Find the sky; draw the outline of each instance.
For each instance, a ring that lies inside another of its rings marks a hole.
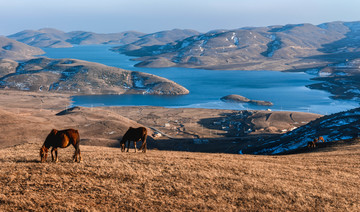
[[[360,21],[360,0],[354,0],[229,0],[0,0],[0,35],[9,35],[27,29],[55,28],[66,32],[80,30],[101,33],[121,32],[131,30],[148,33],[177,28],[182,29],[193,29],[201,32],[205,32],[216,29],[233,29],[252,26],[252,27],[306,23],[317,24],[335,21]]]

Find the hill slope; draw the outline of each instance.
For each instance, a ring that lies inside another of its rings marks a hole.
[[[101,64],[72,59],[59,59],[37,58],[19,64],[15,67],[14,65],[10,66],[0,65],[0,73],[4,74],[0,78],[0,88],[35,91],[45,91],[62,93],[83,94],[116,94],[133,93],[146,94],[169,95],[178,95],[187,94],[189,91],[185,88],[172,81],[153,75],[139,72],[129,71],[118,68],[106,66]],[[0,61],[3,63],[9,64],[9,61]]]
[[[159,60],[166,66],[175,66],[197,68],[229,70],[283,70],[306,69],[317,67],[322,67],[332,63],[341,62],[347,59],[353,59],[358,57],[359,47],[357,45],[360,41],[357,35],[360,29],[360,22],[333,22],[319,25],[305,24],[292,24],[281,26],[271,26],[265,27],[243,28],[231,30],[221,30],[211,31],[207,33],[193,36],[176,42],[158,46],[144,46],[139,49],[128,50],[119,48],[120,52],[128,55],[140,57],[138,66],[155,67]]]
[[[289,152],[293,150],[299,149],[306,148],[307,144],[315,138],[323,136],[326,142],[331,141],[341,141],[341,140],[358,138],[360,134],[360,108],[356,108],[351,110],[337,113],[326,116],[321,117],[313,121],[290,132],[284,134],[260,141],[260,143],[262,144],[246,148],[242,151],[243,153],[262,154],[276,154]]]
[[[28,143],[0,150],[0,167],[2,174],[0,178],[0,210],[10,211],[29,210],[44,210],[48,211],[59,210],[114,211],[112,210],[130,211],[241,211],[358,211],[360,207],[359,202],[359,188],[360,147],[359,142],[350,148],[340,147],[335,151],[285,156],[261,156],[172,152],[151,150],[146,153],[123,153],[117,148],[80,146],[83,162],[74,164],[71,159],[74,149],[71,147],[59,150],[59,163],[39,163],[39,153],[40,143]]]
[[[32,46],[30,46],[25,44],[5,37],[4,36],[0,36],[0,59],[4,59],[21,60],[33,58],[36,55],[40,55],[45,53],[40,49]]]
[[[126,49],[137,48],[141,48],[137,46],[150,45],[162,45],[179,40],[195,35],[200,34],[193,30],[184,30],[178,29],[162,31],[149,34],[133,31],[128,31],[117,33],[110,33],[104,34],[91,32],[81,31],[64,32],[59,30],[48,28],[43,29],[35,30],[25,30],[8,36],[8,37],[35,47],[58,48],[71,47],[74,45],[83,45],[108,44],[127,45]]]
[[[102,34],[90,32],[80,31],[75,31],[67,33],[56,29],[44,28],[45,29],[33,30],[25,30],[8,36],[8,38],[14,39],[32,46],[45,48],[58,48],[71,47],[75,44],[76,45],[103,44],[115,44],[124,45],[135,41],[141,36],[145,34],[143,33],[132,31],[117,33]]]

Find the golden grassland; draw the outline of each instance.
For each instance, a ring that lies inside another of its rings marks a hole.
[[[358,140],[349,146],[328,147],[327,151],[279,156],[266,156],[198,153],[150,150],[146,154],[132,152],[122,153],[119,148],[81,146],[83,162],[74,164],[71,160],[74,148],[59,149],[59,163],[39,163],[39,153],[40,143],[28,143],[6,148],[0,149],[0,211],[129,211],[360,211],[360,144]]]

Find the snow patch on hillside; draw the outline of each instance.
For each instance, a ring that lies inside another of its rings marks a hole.
[[[360,129],[360,107],[352,110],[335,114],[323,118],[325,119],[320,122],[318,121],[316,125],[312,122],[280,136],[280,139],[270,140],[266,141],[264,144],[270,145],[271,143],[274,147],[265,148],[253,153],[256,154],[277,154],[286,152],[307,146],[307,143],[320,136],[324,138],[326,142],[349,139],[359,136],[358,129]],[[324,132],[328,132],[325,135]]]

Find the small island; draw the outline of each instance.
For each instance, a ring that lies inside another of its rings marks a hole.
[[[272,106],[273,104],[272,102],[268,101],[255,100],[251,100],[243,96],[235,94],[230,94],[232,95],[228,95],[221,98],[219,99],[225,102],[231,102],[244,103],[248,103],[263,106]]]

